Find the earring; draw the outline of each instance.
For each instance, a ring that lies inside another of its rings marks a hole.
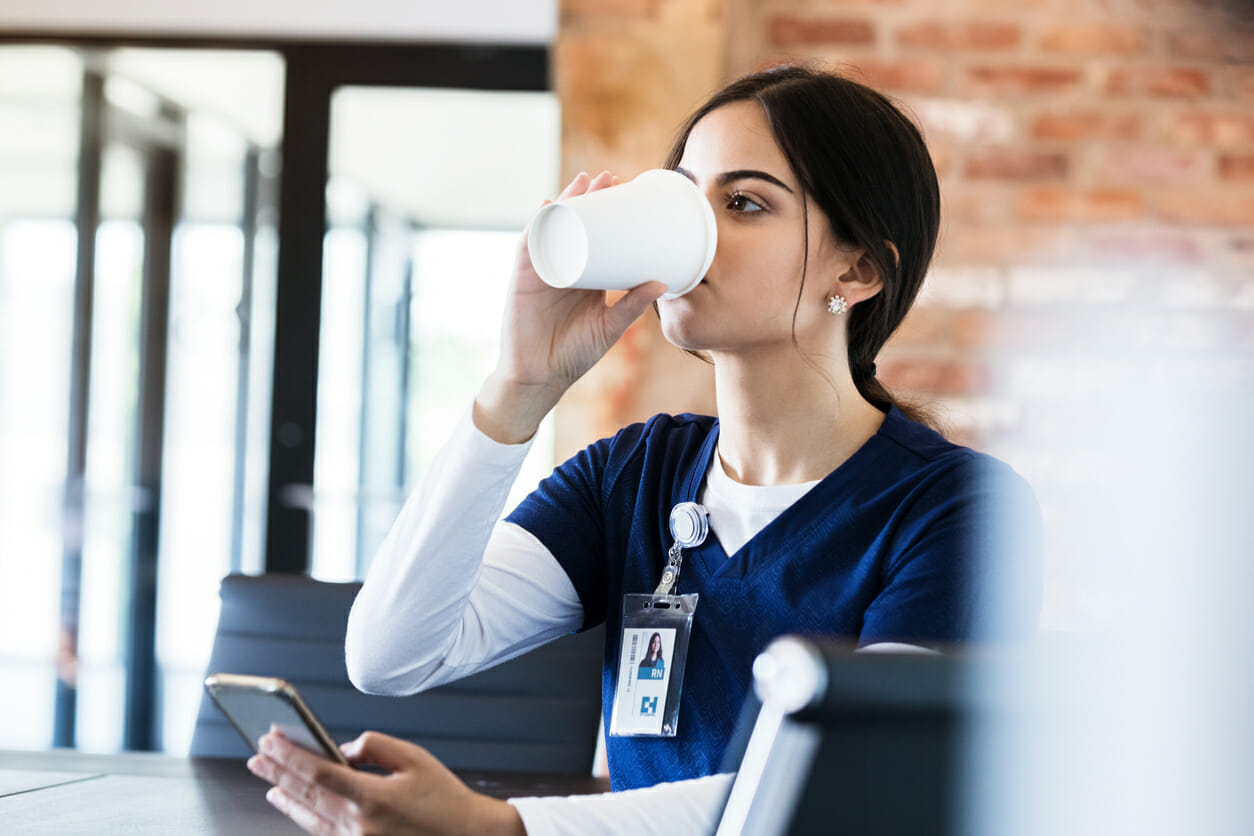
[[[830,313],[838,316],[846,312],[848,308],[848,304],[846,298],[838,294],[834,294],[828,297],[827,304],[827,308]]]

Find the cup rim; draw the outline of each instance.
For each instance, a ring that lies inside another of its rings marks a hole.
[[[545,283],[559,289],[569,288],[578,281],[578,274],[572,279],[567,279],[561,284],[556,283],[558,272],[554,267],[545,248],[535,246],[543,234],[544,227],[554,212],[559,209],[570,211],[561,201],[555,201],[544,206],[532,217],[527,234],[528,242],[528,255],[536,272]]]

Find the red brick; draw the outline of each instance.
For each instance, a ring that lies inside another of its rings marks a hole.
[[[1225,180],[1254,180],[1254,154],[1224,154],[1219,157],[1219,176]]]
[[[1015,0],[1011,7],[1017,12],[1032,9],[1057,13],[1060,7],[1068,2],[1092,4],[1093,0]],[[963,0],[962,5],[966,11],[980,13],[984,12],[1006,14],[1008,4],[1004,0]],[[934,8],[940,4],[924,1],[917,4],[922,6]]]
[[[947,395],[978,394],[988,391],[988,372],[984,367],[973,363],[951,360],[915,359],[895,358],[880,364],[879,376],[891,390],[899,389],[914,393]]]
[[[888,91],[934,94],[940,92],[944,81],[944,65],[940,61],[921,59],[897,60],[886,61],[859,58],[848,67],[849,74],[860,79],[873,88]]]
[[[1097,177],[1100,182],[1140,184],[1194,184],[1203,179],[1210,179],[1213,169],[1210,153],[1205,151],[1174,150],[1157,147],[1129,146],[1108,148],[1102,153]]]
[[[1176,188],[1157,192],[1153,197],[1154,214],[1165,221],[1219,227],[1254,227],[1254,195],[1247,190],[1240,192],[1225,192],[1214,189],[1200,189],[1188,191]]]
[[[1248,64],[1244,66],[1234,66],[1227,69],[1226,73],[1228,91],[1236,101],[1254,104],[1254,65]],[[1254,44],[1251,44],[1249,55],[1254,56]]]
[[[851,19],[786,15],[777,15],[769,21],[769,43],[780,46],[805,45],[809,46],[832,45],[869,45],[875,41],[874,25],[868,19]]]
[[[1166,33],[1166,48],[1168,56],[1189,60],[1212,61],[1231,60],[1235,61],[1248,60],[1249,56],[1254,54],[1254,34],[1233,29],[1222,29],[1218,27],[1200,27],[1196,28],[1171,30]]]
[[[1168,138],[1183,144],[1204,146],[1219,149],[1248,150],[1254,143],[1254,113],[1247,111],[1194,111],[1181,113],[1167,120],[1166,134]]]
[[[1109,232],[1083,234],[1076,248],[1081,257],[1099,263],[1153,263],[1196,264],[1202,261],[1202,248],[1197,237],[1187,234],[1166,234],[1159,230],[1138,232],[1134,231],[1113,233]]]
[[[950,342],[955,314],[952,310],[916,305],[908,314],[892,337],[893,345],[900,347],[914,347],[947,346]]]
[[[1052,94],[1072,89],[1078,86],[1083,79],[1082,71],[1073,67],[1045,66],[1021,66],[985,65],[970,68],[967,73],[967,79],[973,93],[1009,95],[1020,94]]]
[[[898,31],[897,38],[898,45],[915,48],[951,50],[996,50],[1013,48],[1018,45],[1021,39],[1020,25],[1013,23],[982,23],[978,22],[958,23],[930,21],[908,26]]]
[[[949,174],[953,168],[954,149],[951,144],[932,138],[927,138],[927,145],[928,151],[932,159],[934,168],[939,180],[944,180]]]
[[[1116,96],[1134,96],[1138,95],[1163,98],[1193,98],[1208,95],[1212,89],[1210,74],[1202,69],[1179,67],[1124,67],[1114,70],[1107,79],[1106,93]]]
[[[1018,151],[993,151],[966,159],[965,172],[967,177],[975,179],[1037,180],[1063,179],[1066,175],[1068,170],[1068,159],[1065,154]]]
[[[950,224],[946,235],[942,238],[937,257],[937,264],[967,267],[982,265],[1004,265],[1016,263],[1047,261],[1071,250],[1074,232],[1068,227],[1047,228],[1035,226],[1027,227],[1006,224],[1005,219],[998,225],[980,226]]]
[[[1142,13],[1147,17],[1152,14],[1156,13],[1185,11],[1192,16],[1197,16],[1205,11],[1206,4],[1198,0],[1132,0],[1132,11],[1136,13]],[[1127,0],[1121,0],[1118,10],[1123,10],[1128,4]]]
[[[1072,141],[1115,140],[1136,139],[1141,135],[1142,119],[1140,113],[1111,113],[1092,110],[1072,111],[1040,114],[1031,121],[1030,128],[1031,135],[1036,138]]]
[[[961,186],[942,193],[942,210],[951,228],[967,224],[978,225],[997,223],[1003,220],[1013,205],[1011,201],[1013,189],[1009,189],[1003,184],[984,181],[969,181]]]
[[[991,344],[1000,344],[998,337],[998,326],[1006,312],[974,309],[967,309],[955,313],[952,326],[954,345],[965,350]]]
[[[1139,190],[1127,188],[1101,188],[1079,189],[1060,186],[1040,186],[1026,189],[1019,194],[1016,207],[1018,217],[1031,221],[1111,222],[1140,219],[1143,215],[1143,201]]]
[[[1071,54],[1127,55],[1137,53],[1142,48],[1143,32],[1136,26],[1093,22],[1080,23],[1066,23],[1046,28],[1041,34],[1040,45],[1044,51]]]
[[[602,20],[608,18],[653,18],[656,14],[661,0],[560,0],[561,17],[563,24],[586,20]]]

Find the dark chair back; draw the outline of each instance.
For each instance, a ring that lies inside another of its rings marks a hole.
[[[300,575],[228,576],[221,584],[221,612],[208,671],[278,677],[292,682],[337,742],[346,742],[368,728],[420,743],[451,768],[512,770],[587,775],[592,769],[599,720],[603,629],[566,636],[494,668],[418,695],[398,698],[363,694],[355,689],[347,677],[344,648],[348,611],[361,584],[320,582]],[[249,749],[205,694],[201,701],[190,752],[194,756],[246,758]]]
[[[738,770],[715,836],[790,836],[834,832],[876,836],[951,836],[962,832],[962,780],[968,775],[971,725],[978,712],[1009,711],[1010,705],[977,691],[1006,660],[994,656],[855,653],[850,643],[785,637],[770,645],[755,664],[755,691],[762,698],[756,716],[742,715],[742,725],[753,724],[742,754]]]

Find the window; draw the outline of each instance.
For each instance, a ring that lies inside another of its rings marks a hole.
[[[395,512],[493,363],[503,294],[521,227],[557,183],[558,112],[542,47],[251,45],[241,49],[139,48],[97,43],[87,46],[0,45],[0,118],[18,128],[0,135],[0,424],[0,583],[22,593],[0,611],[0,680],[21,723],[0,724],[0,748],[70,745],[101,751],[129,748],[187,750],[217,616],[219,578],[231,571],[309,571],[327,578],[358,577]],[[551,445],[541,438],[529,466],[547,471]],[[299,136],[283,140],[284,118],[300,126]]]

